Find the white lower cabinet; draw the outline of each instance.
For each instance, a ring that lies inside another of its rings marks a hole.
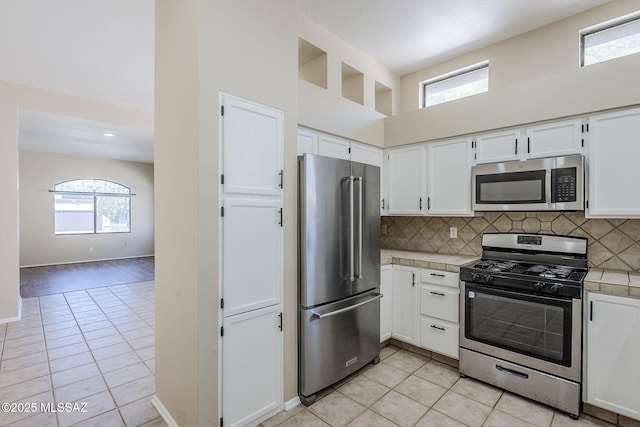
[[[384,296],[381,305],[381,342],[390,337],[414,345],[457,359],[459,352],[459,273],[428,269],[420,269],[398,265],[381,267],[381,294],[392,293],[391,301],[387,301],[389,308],[385,307]],[[387,310],[391,310],[391,334],[384,332],[389,328]],[[391,292],[385,291],[391,285]]]
[[[380,303],[380,343],[390,338],[392,333],[392,305],[393,301],[392,294],[392,265],[386,265],[381,267],[380,292],[383,296]]]
[[[458,359],[459,355],[459,327],[458,323],[449,322],[439,319],[420,315],[420,339],[419,346],[453,358]]]
[[[457,359],[459,354],[459,274],[455,273],[429,269],[420,269],[419,305],[420,325],[420,346],[428,349]]]
[[[222,401],[225,426],[244,426],[274,414],[281,410],[283,369],[281,319],[282,309],[280,304],[224,318],[222,386]]]
[[[392,337],[410,344],[417,345],[417,339],[418,335],[417,330],[417,272],[416,268],[394,265],[392,269],[393,273],[393,284],[392,297],[393,303],[392,314],[393,322]]]
[[[586,385],[585,402],[640,421],[640,299],[600,294],[587,292],[586,327],[587,342],[586,349],[586,364],[584,372],[584,381]]]

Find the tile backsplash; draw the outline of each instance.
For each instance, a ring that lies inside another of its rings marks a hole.
[[[562,213],[554,212],[489,212],[477,217],[401,217],[387,216],[381,218],[381,244],[383,248],[392,249],[420,251],[448,254],[481,255],[481,235],[486,232],[520,232],[565,235],[584,237],[588,238],[588,257],[590,267],[635,271],[640,271],[640,219],[586,219],[583,211]],[[450,238],[450,227],[457,227],[457,238]]]

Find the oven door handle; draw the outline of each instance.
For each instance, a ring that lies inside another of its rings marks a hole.
[[[504,367],[500,365],[496,364],[496,369],[502,372],[505,372],[516,376],[521,378],[528,379],[529,375],[525,373],[521,372],[508,368]]]

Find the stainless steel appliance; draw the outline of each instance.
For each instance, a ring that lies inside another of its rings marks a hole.
[[[483,252],[481,261],[471,266],[461,268],[461,316],[459,365],[461,375],[469,376],[568,412],[575,419],[580,413],[582,314],[582,284],[587,272],[587,238],[535,234],[489,233],[483,235]]]
[[[299,263],[299,395],[303,404],[310,405],[315,401],[315,394],[371,362],[379,362],[380,270],[380,224],[379,207],[380,169],[375,166],[309,154],[298,157],[299,189]]]
[[[477,165],[472,168],[472,191],[473,211],[575,211],[584,209],[584,160],[582,155],[569,156]]]

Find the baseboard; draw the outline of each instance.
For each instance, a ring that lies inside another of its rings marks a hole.
[[[299,396],[295,396],[294,398],[289,400],[289,401],[284,402],[284,410],[287,411],[291,410],[292,409],[301,404]]]
[[[0,319],[0,324],[10,323],[11,322],[15,322],[21,320],[22,310],[22,297],[18,297],[18,313],[17,317],[6,318],[4,319]]]
[[[40,264],[26,265],[22,265],[18,268],[42,267],[60,265],[78,264],[83,263],[118,260],[139,258],[154,257],[156,254],[149,254],[147,255],[139,255],[122,257],[99,259],[81,260],[64,262],[60,262]]]
[[[164,406],[155,394],[150,401],[157,410],[163,419],[169,427],[180,427],[177,423],[172,417],[169,412]]]

